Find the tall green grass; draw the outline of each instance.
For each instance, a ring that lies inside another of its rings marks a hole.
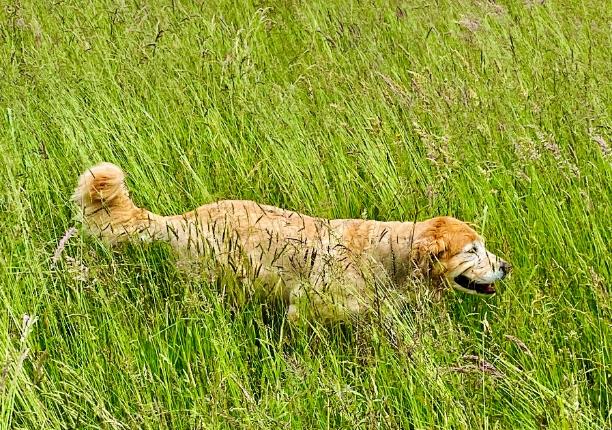
[[[612,63],[609,7],[598,1],[397,1],[101,2],[10,1],[0,8],[0,331],[0,422],[2,428],[305,428],[546,428],[565,429],[610,427],[612,405],[610,284]],[[383,220],[412,220],[447,214],[475,223],[491,250],[510,260],[516,269],[494,298],[484,300],[451,292],[440,302],[418,300],[406,310],[399,348],[382,334],[323,327],[288,335],[281,307],[253,301],[239,307],[223,293],[223,287],[177,270],[165,246],[133,246],[119,253],[81,235],[70,240],[56,266],[50,260],[64,231],[77,224],[69,199],[79,172],[102,159],[123,166],[136,203],[163,214],[177,213],[220,198],[247,198],[323,217],[366,217]]]

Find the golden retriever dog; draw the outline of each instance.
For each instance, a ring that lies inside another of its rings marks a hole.
[[[212,270],[229,270],[248,286],[282,298],[288,303],[288,319],[295,323],[307,314],[325,321],[342,321],[386,306],[385,302],[401,296],[406,286],[427,282],[440,288],[447,286],[472,294],[491,295],[495,293],[493,283],[504,278],[511,269],[508,263],[486,250],[482,238],[465,223],[451,217],[438,217],[419,222],[387,222],[358,219],[323,219],[246,200],[224,200],[208,204],[180,215],[162,216],[136,206],[130,198],[124,182],[124,172],[114,164],[101,163],[85,171],[80,177],[73,198],[81,209],[84,229],[111,245],[135,238],[144,241],[166,241],[177,252],[179,260],[194,261],[205,259],[214,262]]]

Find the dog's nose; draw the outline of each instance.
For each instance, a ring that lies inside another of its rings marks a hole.
[[[502,261],[500,265],[500,269],[505,277],[512,269],[512,265],[504,261]]]

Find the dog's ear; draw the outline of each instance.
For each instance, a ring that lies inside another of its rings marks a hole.
[[[447,248],[446,242],[443,238],[439,237],[432,237],[427,237],[419,243],[417,248],[422,257],[426,257],[431,259],[435,261],[442,257]]]
[[[422,271],[427,273],[432,269],[433,265],[440,260],[447,249],[446,241],[442,237],[438,237],[433,233],[431,234],[427,234],[414,243],[415,260]]]

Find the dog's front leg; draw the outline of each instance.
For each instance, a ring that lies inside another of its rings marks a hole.
[[[305,282],[299,282],[294,286],[289,295],[289,305],[287,313],[287,320],[293,325],[298,326],[305,322],[304,316],[306,313],[304,308],[306,306],[306,296],[308,291],[308,287]]]
[[[300,324],[310,319],[325,323],[347,322],[364,310],[366,304],[359,295],[361,289],[352,284],[345,282],[333,281],[322,285],[316,285],[306,282],[299,283],[291,292],[289,298],[289,307],[287,313],[288,320],[294,324]]]

